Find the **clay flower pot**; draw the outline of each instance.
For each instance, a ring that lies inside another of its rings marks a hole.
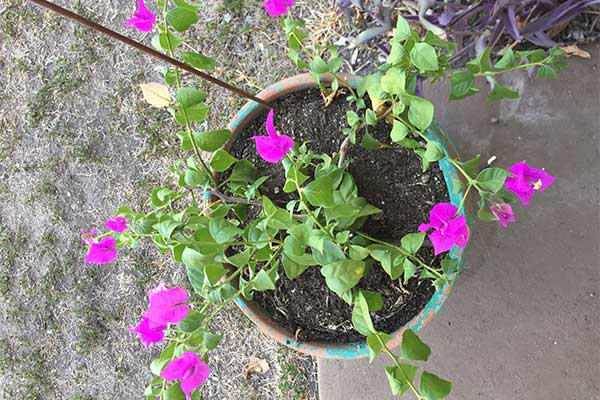
[[[355,359],[368,356],[369,352],[366,341],[347,343],[303,342],[296,341],[293,333],[275,323],[270,317],[259,305],[240,296],[235,301],[243,313],[264,333],[283,345],[312,356],[335,359]],[[433,296],[422,311],[403,327],[392,333],[393,338],[389,343],[390,348],[398,346],[404,330],[409,328],[417,331],[427,324],[439,311],[454,285],[447,283],[442,289],[435,292]],[[268,101],[274,101],[291,93],[317,87],[313,78],[308,74],[301,74],[283,80],[268,87],[257,96]],[[231,121],[228,126],[232,133],[232,142],[239,133],[264,110],[262,105],[251,101],[246,104]],[[441,160],[439,164],[447,186],[451,203],[458,207],[462,198],[463,192],[454,193],[454,189],[462,177],[456,169],[446,160]],[[426,133],[430,139],[435,140],[449,156],[457,156],[445,133],[435,121]],[[450,255],[459,260],[459,271],[462,270],[463,250],[455,246]],[[361,78],[352,76],[344,77],[355,87]],[[330,77],[324,76],[320,79],[326,82],[331,81]],[[465,213],[468,217],[470,210],[467,203]]]

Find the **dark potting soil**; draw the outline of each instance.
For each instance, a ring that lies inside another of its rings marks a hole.
[[[369,203],[384,211],[368,219],[361,230],[374,237],[396,243],[404,234],[416,232],[419,224],[429,220],[429,211],[435,203],[448,201],[448,192],[441,172],[436,162],[423,174],[420,160],[412,151],[399,147],[377,150],[367,150],[355,144],[347,154],[351,163],[348,171],[354,176],[361,196],[365,197]],[[272,317],[274,321],[289,329],[301,341],[347,342],[359,340],[363,337],[352,328],[351,317],[352,308],[327,287],[318,267],[311,267],[294,280],[289,280],[281,268],[279,281],[275,290],[255,293],[254,298]],[[313,89],[288,95],[278,101],[274,122],[278,132],[293,137],[296,143],[308,142],[309,148],[316,153],[336,154],[344,138],[341,130],[346,127],[346,112],[348,105],[344,96],[337,97],[329,107],[325,108],[319,90]],[[362,289],[381,292],[384,302],[383,310],[371,313],[376,329],[390,333],[402,326],[421,311],[435,291],[429,280],[419,281],[413,278],[405,285],[391,279],[376,262],[357,286]],[[265,135],[266,110],[240,133],[231,150],[232,154],[240,159],[248,159],[256,165],[262,175],[271,177],[262,185],[262,192],[282,208],[292,198],[281,190],[286,180],[282,165],[264,162],[257,154],[253,141],[247,138],[256,135]],[[389,143],[390,126],[382,121],[368,132],[382,142]],[[439,265],[439,260],[435,256],[427,239],[419,254],[433,265]]]

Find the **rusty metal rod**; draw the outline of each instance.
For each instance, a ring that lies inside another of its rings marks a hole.
[[[269,108],[275,108],[273,105],[266,101],[250,94],[243,90],[196,69],[184,63],[159,52],[101,25],[91,21],[79,15],[46,0],[30,0],[30,1],[53,11],[63,16],[73,20],[81,24],[111,37],[119,41],[142,51],[147,54],[160,60],[166,62],[195,75],[206,81],[213,83],[241,96],[259,103]]]

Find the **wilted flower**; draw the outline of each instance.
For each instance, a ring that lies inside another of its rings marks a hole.
[[[104,226],[112,231],[121,233],[127,230],[129,221],[125,217],[121,216],[118,216],[114,218],[105,222]]]
[[[143,345],[148,349],[152,343],[157,343],[162,341],[164,337],[164,332],[167,327],[167,324],[155,324],[150,321],[147,317],[142,317],[142,319],[138,325],[133,328],[129,328],[129,332],[134,333],[138,333],[141,341]]]
[[[524,205],[528,204],[536,191],[542,191],[555,181],[555,177],[549,175],[546,171],[529,167],[525,162],[519,162],[508,168],[508,171],[513,175],[505,180],[505,184],[507,188],[518,196]]]
[[[516,220],[512,208],[510,204],[503,203],[501,204],[493,204],[490,208],[491,212],[501,224],[503,227],[507,228],[507,222],[515,222]]]
[[[116,241],[113,237],[109,236],[102,239],[98,242],[91,239],[88,239],[86,243],[90,245],[89,251],[87,256],[84,261],[86,263],[99,264],[103,264],[108,263],[112,261],[116,258],[117,252],[116,245]]]
[[[162,372],[160,376],[166,380],[181,380],[180,386],[187,400],[191,400],[191,392],[204,384],[210,374],[210,370],[208,366],[204,361],[200,359],[198,355],[192,352],[185,351],[181,358],[175,359],[170,362]]]
[[[469,229],[466,223],[466,219],[464,215],[455,216],[458,210],[457,207],[449,203],[439,203],[434,206],[430,212],[430,224],[422,224],[418,227],[418,231],[425,232],[432,228],[434,230],[427,235],[433,244],[435,256],[451,249],[455,244],[462,248],[465,247],[469,239]]]
[[[294,0],[268,0],[259,4],[264,7],[268,14],[272,17],[278,17],[287,14],[289,8],[293,7],[294,3]]]
[[[133,26],[138,30],[142,32],[150,32],[153,28],[156,23],[156,17],[151,11],[147,9],[144,3],[144,0],[138,0],[138,5],[136,10],[131,18],[127,20],[126,26],[128,27]]]
[[[269,136],[254,136],[249,139],[255,140],[258,153],[265,161],[272,163],[278,163],[294,145],[294,141],[291,137],[284,135],[279,135],[276,130],[273,122],[274,116],[273,110],[271,110],[268,115],[266,123],[266,130]]]

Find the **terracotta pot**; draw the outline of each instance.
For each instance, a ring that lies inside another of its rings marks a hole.
[[[243,313],[264,333],[283,345],[312,356],[335,359],[355,359],[368,356],[369,352],[365,341],[349,343],[297,342],[294,338],[294,333],[280,326],[271,319],[268,313],[257,304],[240,296],[236,299],[236,303]],[[398,346],[404,330],[408,328],[417,331],[427,324],[438,312],[446,299],[454,284],[447,284],[440,290],[436,291],[433,296],[422,311],[403,327],[392,334],[393,338],[389,343],[390,348]],[[316,87],[314,79],[308,74],[303,74],[285,79],[269,87],[257,96],[268,101],[273,101],[290,93]],[[263,106],[258,103],[251,101],[246,104],[229,123],[228,127],[233,133],[232,142],[246,126],[264,110]],[[458,207],[462,197],[462,192],[454,193],[454,189],[462,177],[456,169],[446,160],[441,160],[440,165],[450,195],[451,203]],[[436,141],[452,158],[457,156],[445,133],[435,121],[427,132],[428,137]],[[451,252],[452,258],[459,258],[459,271],[462,270],[463,251],[456,246]],[[349,76],[345,77],[354,87],[359,83],[360,77]],[[323,76],[322,81],[331,81],[331,77]],[[467,203],[466,216],[470,211]]]

